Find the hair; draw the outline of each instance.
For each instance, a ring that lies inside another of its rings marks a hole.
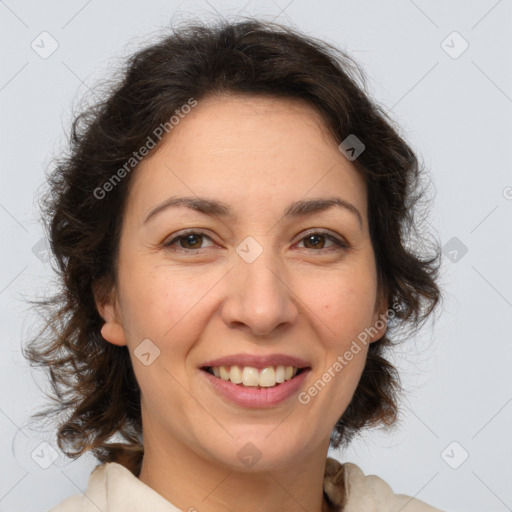
[[[120,231],[128,189],[134,173],[126,164],[140,148],[155,140],[158,126],[168,126],[170,117],[185,105],[224,94],[264,95],[305,101],[319,112],[333,138],[340,143],[353,134],[364,143],[364,151],[352,163],[364,178],[367,189],[369,229],[375,256],[379,293],[395,313],[383,338],[370,344],[364,369],[350,404],[335,426],[330,438],[333,447],[347,444],[364,427],[392,425],[397,420],[399,394],[402,388],[397,370],[384,356],[386,349],[397,341],[390,338],[399,327],[407,326],[415,332],[441,299],[436,280],[439,268],[439,250],[436,244],[430,252],[411,248],[419,239],[414,208],[423,193],[420,186],[421,168],[415,155],[382,107],[368,97],[364,72],[343,50],[276,23],[247,19],[239,22],[191,23],[170,30],[153,43],[132,54],[124,64],[124,68],[102,100],[82,110],[73,120],[68,150],[53,162],[42,209],[60,286],[55,296],[41,302],[47,318],[40,334],[29,341],[24,354],[32,366],[42,367],[49,375],[53,405],[32,417],[53,417],[62,414],[57,431],[57,445],[68,457],[75,458],[90,450],[100,462],[119,462],[138,476],[144,452],[139,388],[131,363],[128,348],[107,343],[100,333],[103,323],[94,299],[105,298],[116,282],[116,270]],[[110,442],[113,436],[123,442]]]

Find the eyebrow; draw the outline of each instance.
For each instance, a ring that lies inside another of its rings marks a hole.
[[[193,210],[207,215],[228,218],[232,218],[235,216],[230,206],[226,203],[216,200],[200,197],[171,197],[152,209],[145,218],[144,223],[148,222],[152,217],[166,209],[180,207],[186,207]],[[304,200],[300,200],[291,204],[284,209],[283,218],[294,218],[306,216],[319,212],[325,211],[335,206],[340,207],[350,212],[356,216],[361,227],[363,224],[363,219],[359,210],[351,203],[339,197],[327,197],[325,198],[316,198]]]

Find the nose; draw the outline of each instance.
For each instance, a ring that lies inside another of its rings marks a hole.
[[[298,297],[294,293],[287,277],[286,270],[278,257],[273,257],[271,249],[262,252],[256,259],[250,263],[238,256],[234,267],[231,271],[226,285],[226,296],[221,308],[221,315],[223,320],[228,327],[246,330],[251,335],[261,337],[272,335],[276,330],[291,326],[298,320]]]

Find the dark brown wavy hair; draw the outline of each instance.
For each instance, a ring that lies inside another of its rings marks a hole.
[[[57,295],[43,302],[47,327],[22,350],[32,366],[43,368],[49,374],[51,406],[31,417],[50,419],[63,414],[58,423],[57,444],[68,457],[75,458],[90,450],[100,462],[119,462],[139,476],[143,455],[140,391],[132,366],[127,346],[116,346],[103,339],[100,333],[103,321],[96,307],[95,297],[105,297],[116,281],[116,260],[121,224],[128,188],[137,166],[110,187],[106,199],[99,192],[149,139],[155,139],[154,131],[192,98],[198,101],[219,94],[269,95],[278,98],[296,98],[307,102],[319,112],[337,143],[354,133],[366,148],[353,163],[365,179],[368,196],[368,213],[371,239],[375,254],[380,294],[396,312],[384,337],[370,345],[365,368],[352,400],[331,434],[331,446],[346,445],[355,433],[368,426],[391,426],[397,418],[400,383],[396,368],[384,358],[386,349],[398,341],[391,336],[405,326],[415,332],[437,305],[441,295],[436,283],[439,267],[438,243],[420,244],[414,207],[423,195],[420,179],[423,171],[412,149],[403,139],[382,107],[368,97],[365,74],[344,51],[288,27],[251,18],[236,22],[188,23],[163,34],[160,39],[131,55],[100,101],[82,110],[73,120],[68,150],[53,162],[42,207],[60,286]]]

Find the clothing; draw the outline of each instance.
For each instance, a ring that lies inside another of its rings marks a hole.
[[[91,473],[85,495],[76,495],[68,498],[50,512],[118,512],[182,512],[150,487],[138,479],[130,470],[115,461],[97,466]],[[326,501],[322,512],[443,512],[438,509],[430,506],[419,500],[403,495],[394,494],[390,486],[382,479],[374,475],[366,476],[357,465],[350,463],[341,464],[328,456],[324,475],[324,494]],[[347,501],[343,507],[343,500]]]

